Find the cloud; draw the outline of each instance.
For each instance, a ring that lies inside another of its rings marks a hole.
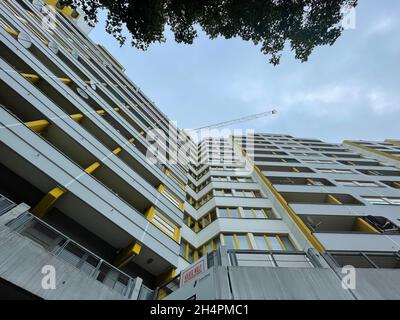
[[[391,17],[385,16],[378,19],[377,19],[370,24],[369,28],[367,28],[365,35],[367,37],[379,36],[386,35],[391,35],[391,32],[395,30],[398,26],[398,24],[397,20],[393,17]]]

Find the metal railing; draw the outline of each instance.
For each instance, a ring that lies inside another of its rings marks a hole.
[[[228,254],[230,259],[231,266],[260,267],[290,267],[313,268],[315,267],[314,263],[306,253],[301,251],[270,251],[248,250],[228,250]]]
[[[0,216],[1,216],[10,210],[17,205],[12,201],[5,197],[0,194]]]
[[[88,250],[57,230],[33,215],[29,212],[26,212],[8,223],[7,226],[14,231],[28,238],[41,246],[45,250],[62,260],[73,266],[91,278],[97,280],[115,291],[128,298],[131,298],[134,290],[136,279],[131,277]]]

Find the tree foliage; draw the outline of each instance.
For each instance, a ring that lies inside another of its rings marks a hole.
[[[323,45],[333,45],[341,34],[343,29],[340,23],[343,17],[343,9],[357,6],[357,0],[63,0],[65,4],[81,7],[86,13],[88,22],[93,25],[97,22],[97,13],[101,10],[107,10],[106,31],[111,34],[123,45],[126,41],[125,27],[129,30],[132,46],[145,50],[152,43],[165,41],[165,29],[168,25],[174,34],[175,40],[179,43],[192,44],[197,35],[198,26],[212,39],[219,37],[229,38],[239,37],[261,47],[261,52],[269,56],[271,64],[278,65],[285,45],[289,45],[297,58],[303,62],[307,61],[314,48]]]

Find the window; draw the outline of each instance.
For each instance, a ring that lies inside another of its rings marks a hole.
[[[238,208],[218,208],[218,216],[221,218],[240,218],[241,216]]]
[[[346,265],[351,265],[357,268],[375,268],[396,269],[400,269],[400,255],[397,253],[387,253],[353,252],[333,252],[329,254],[331,258],[335,261],[338,266],[342,267]]]
[[[152,207],[147,211],[146,216],[149,221],[150,221],[157,227],[166,234],[172,238],[176,241],[179,241],[180,234],[180,230],[179,227],[172,222],[162,214],[155,209],[155,207]]]
[[[288,236],[280,235],[255,235],[254,237],[257,245],[257,249],[260,250],[281,251],[296,251],[296,250],[293,244],[290,240]]]
[[[258,251],[259,250],[265,250],[265,251],[269,250],[269,248],[266,241],[265,240],[264,236],[254,236]]]
[[[218,214],[220,218],[225,218],[229,217],[228,210],[227,208],[219,208],[218,210]]]
[[[350,181],[340,180],[336,180],[337,183],[342,186],[360,187],[379,187],[381,186],[374,182],[364,181]]]
[[[240,249],[246,250],[251,249],[251,246],[247,235],[236,235],[239,248]]]
[[[306,163],[317,164],[332,164],[336,162],[329,160],[304,160],[302,161]]]
[[[214,191],[214,195],[218,197],[231,197],[233,196],[232,191],[233,190],[223,189],[215,189]]]
[[[229,210],[230,212],[230,217],[233,218],[240,218],[240,217],[239,213],[238,208],[233,208]]]
[[[234,249],[247,250],[252,249],[252,247],[249,239],[247,234],[237,234],[225,235],[224,233],[223,238],[227,249]]]
[[[255,217],[253,212],[252,209],[243,209],[242,212],[242,217],[245,218],[253,218]]]
[[[252,192],[254,191],[249,191],[243,190],[242,192],[244,197],[255,197],[254,193]]]
[[[224,235],[224,239],[225,245],[227,248],[228,249],[236,249],[234,238],[234,236],[232,235]]]
[[[183,208],[183,204],[176,195],[172,193],[169,189],[166,188],[162,185],[160,185],[158,189],[158,191],[164,195],[169,201],[182,210]]]
[[[363,197],[364,200],[373,205],[399,205],[400,207],[400,198],[379,197],[378,197]]]
[[[345,174],[349,174],[354,173],[350,170],[346,169],[317,169],[319,172],[324,173],[328,173]]]

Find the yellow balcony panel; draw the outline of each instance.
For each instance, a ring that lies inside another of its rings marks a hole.
[[[45,0],[46,4],[52,6],[59,12],[66,16],[76,19],[80,16],[79,15],[72,7],[68,6],[62,6],[64,7],[57,5],[59,4],[59,0]]]
[[[41,201],[31,210],[31,212],[40,218],[43,218],[45,216],[55,203],[65,192],[66,191],[59,187],[55,187],[57,188],[52,189],[49,193],[45,195]]]
[[[5,27],[4,30],[8,33],[15,38],[17,38],[19,34],[19,32],[14,29],[10,27]]]
[[[82,121],[82,120],[84,116],[81,114],[74,114],[69,116],[74,120],[78,122]]]
[[[67,78],[59,78],[59,80],[63,83],[67,85],[70,85],[72,82],[72,80]]]
[[[119,268],[123,267],[125,265],[131,261],[134,257],[140,254],[142,247],[140,243],[136,241],[136,242],[121,250],[118,254],[114,262],[114,265]]]
[[[49,123],[47,120],[38,120],[34,121],[26,122],[25,125],[29,127],[32,130],[38,133],[44,132],[50,125],[50,121]]]
[[[357,231],[371,233],[378,233],[380,232],[376,229],[366,221],[363,219],[359,217],[356,220],[354,229]]]
[[[145,214],[145,217],[154,225],[164,233],[168,236],[173,239],[177,242],[180,243],[180,227],[176,225],[167,218],[161,213],[157,211],[157,209],[153,206],[149,208]]]
[[[114,151],[113,149],[113,154],[116,155],[117,155],[122,152],[123,149],[120,147],[116,148]]]
[[[96,162],[94,163],[87,168],[85,170],[86,173],[91,174],[102,165],[98,162]]]
[[[327,203],[331,204],[342,205],[342,201],[341,203],[337,198],[332,195],[328,195],[327,198]]]
[[[37,75],[25,73],[21,73],[21,77],[22,76],[27,80],[33,84],[35,84],[39,83],[40,79],[41,78]]]

